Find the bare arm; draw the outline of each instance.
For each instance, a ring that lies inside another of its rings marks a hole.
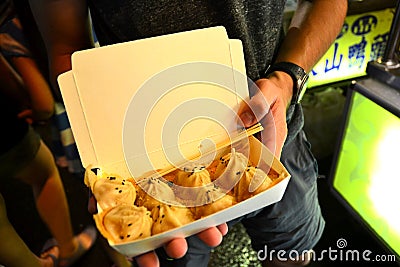
[[[93,43],[91,38],[87,4],[85,0],[30,0],[32,11],[45,43],[49,59],[50,80],[54,88],[58,88],[57,79],[58,75],[71,69],[71,56],[73,52],[93,47]],[[61,99],[60,95],[56,96]]]
[[[17,105],[17,109],[22,110],[29,108],[29,100],[28,102],[29,97],[26,93],[24,86],[23,81],[20,76],[8,62],[0,52],[0,92],[5,95],[8,99]]]
[[[347,0],[338,0],[334,1],[328,0],[299,0],[297,9],[284,41],[277,56],[276,62],[288,61],[303,67],[308,73],[328,49],[335,39],[342,27],[347,10]],[[268,78],[259,79],[256,83],[260,90],[250,101],[249,105],[245,106],[239,111],[239,115],[242,119],[245,126],[250,126],[254,124],[258,121],[262,123],[265,129],[261,135],[263,143],[279,158],[287,135],[286,114],[286,110],[292,98],[293,86],[293,82],[290,76],[284,72],[276,71],[271,74]],[[262,111],[261,114],[254,114],[253,110]],[[272,114],[272,116],[264,115],[266,114]]]
[[[54,100],[48,83],[39,69],[36,63],[32,58],[24,57],[12,57],[12,62],[14,67],[21,77],[23,81],[25,90],[27,91],[29,96],[33,119],[39,121],[48,119],[52,116],[54,108]]]
[[[329,48],[336,38],[342,28],[347,9],[347,0],[338,0],[334,1],[328,0],[299,0],[298,7],[294,15],[286,36],[284,41],[281,47],[276,62],[285,61],[292,62],[303,67],[308,73],[313,67]],[[286,76],[288,91],[287,97],[290,102],[293,85],[289,76],[286,74],[280,73]]]

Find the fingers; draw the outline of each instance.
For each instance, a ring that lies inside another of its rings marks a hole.
[[[283,97],[282,88],[278,87],[275,83],[268,79],[260,79],[252,87],[255,95],[248,101],[241,106],[238,112],[238,116],[242,121],[238,123],[247,128],[258,122],[260,122],[264,129],[258,136],[260,140],[269,150],[273,152],[276,157],[280,158],[283,145],[287,135],[286,114],[287,105],[286,98]]]
[[[213,247],[219,245],[222,241],[222,237],[228,233],[228,227],[226,223],[222,224],[208,229],[198,234],[199,238],[208,245]],[[177,238],[164,245],[164,249],[167,256],[174,259],[178,259],[183,257],[186,253],[188,249],[186,239],[182,238]],[[140,267],[155,267],[159,266],[159,261],[156,253],[153,251],[134,258]]]
[[[266,116],[263,120],[262,124],[264,125],[265,130],[261,134],[261,139],[264,144],[274,153],[277,158],[280,158],[283,146],[287,136],[286,112],[285,106],[278,103],[271,107],[271,113]]]
[[[222,224],[217,226],[217,228],[220,232],[222,235],[223,236],[225,236],[228,232],[228,225],[225,223]]]
[[[241,121],[238,122],[238,124],[243,126],[247,128],[255,124],[261,120],[269,111],[269,105],[261,92],[257,92],[251,99],[245,102],[243,102],[242,106],[239,108],[238,115]]]
[[[97,214],[98,210],[97,212],[97,202],[93,194],[92,193],[92,192],[89,188],[88,204],[87,209],[88,207],[88,212],[91,214]]]
[[[169,257],[176,259],[183,257],[186,253],[188,248],[187,245],[186,240],[183,238],[176,238],[171,241],[164,246],[165,251]]]
[[[139,267],[159,267],[160,265],[158,258],[155,252],[153,251],[150,252],[145,254],[144,254],[135,258],[135,260]]]
[[[228,227],[226,223],[222,224],[208,229],[198,234],[199,238],[208,245],[213,247],[219,245],[222,241],[222,237],[228,233]],[[182,238],[177,238],[167,243],[164,247],[165,251],[169,258],[178,259],[182,257],[186,254],[188,248],[187,245],[186,239]]]
[[[161,257],[169,257],[175,259],[181,258],[182,257],[186,254],[187,250],[187,244],[185,239],[183,238],[177,238],[164,245],[164,250],[161,249],[159,252],[162,252]],[[145,254],[135,257],[135,260],[139,267],[156,267],[160,266],[160,263],[157,254],[153,251],[152,251]]]
[[[31,118],[33,115],[33,111],[30,109],[26,109],[24,110],[19,113],[18,113],[17,117],[21,119],[22,118]]]
[[[209,246],[214,247],[219,245],[222,241],[223,235],[227,234],[228,228],[227,226],[224,222],[224,224],[214,227],[209,228],[201,232],[197,235],[203,242]]]

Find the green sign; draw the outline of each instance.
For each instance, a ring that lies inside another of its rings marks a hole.
[[[362,76],[366,74],[366,67],[368,62],[375,60],[383,56],[387,41],[395,9],[386,9],[383,10],[349,16],[347,16],[341,32],[334,43],[327,52],[315,66],[311,72],[308,87],[313,87],[325,84],[353,78]]]

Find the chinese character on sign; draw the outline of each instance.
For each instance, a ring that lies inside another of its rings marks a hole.
[[[330,66],[328,66],[329,64],[329,59],[326,59],[325,64],[325,73],[326,73],[334,69],[339,70],[339,68],[341,64],[343,56],[343,54],[340,54],[339,57],[339,61],[337,61],[338,47],[339,45],[340,44],[336,43],[334,45],[334,52]]]
[[[372,15],[368,15],[358,18],[352,25],[351,30],[354,35],[358,35],[358,36],[367,34],[373,30],[377,25],[378,21],[377,17]]]
[[[357,66],[360,68],[362,67],[365,59],[365,48],[367,43],[364,36],[363,36],[361,41],[360,43],[349,46],[348,59],[349,57],[349,67],[352,67]]]
[[[374,37],[373,42],[371,45],[371,49],[370,60],[376,60],[379,58],[383,57],[387,42],[389,37],[389,33],[385,33],[387,34],[378,34],[378,35]]]

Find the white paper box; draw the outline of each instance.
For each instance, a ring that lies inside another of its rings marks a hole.
[[[172,165],[178,166],[180,162],[171,163],[164,152],[169,150],[180,149],[185,157],[190,158],[192,151],[199,149],[199,142],[206,138],[218,144],[222,140],[226,140],[232,132],[209,125],[203,121],[195,122],[182,130],[182,137],[175,146],[167,147],[163,150],[158,131],[163,130],[157,120],[164,117],[166,110],[190,99],[195,99],[205,95],[224,104],[232,110],[236,112],[242,100],[248,98],[247,87],[242,47],[240,41],[228,39],[225,29],[221,27],[210,28],[158,37],[77,52],[72,56],[72,70],[60,75],[58,81],[71,126],[84,167],[92,166],[101,168],[105,172],[118,174],[124,177],[137,177],[149,171],[167,168]],[[233,70],[225,78],[224,83],[231,91],[224,95],[212,84],[198,87],[198,84],[189,84],[185,89],[188,95],[160,101],[152,111],[156,116],[149,115],[150,120],[144,140],[146,150],[145,154],[139,149],[126,150],[126,133],[136,135],[135,127],[143,114],[138,114],[138,120],[127,121],[130,105],[142,87],[157,74],[173,67],[192,62],[207,62]],[[283,177],[281,181],[266,191],[232,207],[182,227],[138,241],[122,244],[109,244],[126,256],[135,256],[156,248],[175,237],[185,237],[199,232],[209,227],[217,225],[279,201],[285,192],[290,176],[280,162],[256,138],[249,137],[253,158],[262,155],[262,159]],[[142,162],[144,157],[150,158],[152,169],[145,164],[147,159]]]

